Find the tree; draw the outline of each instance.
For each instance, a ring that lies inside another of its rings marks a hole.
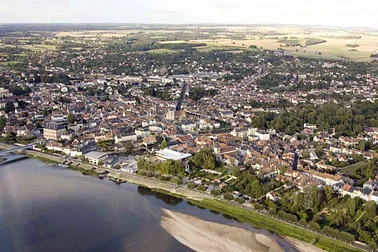
[[[320,230],[320,225],[314,221],[312,221],[309,223],[309,227],[313,230],[316,231],[316,232]]]
[[[216,189],[212,189],[211,192],[211,194],[215,196],[219,196],[220,195],[220,191]]]
[[[334,229],[328,226],[324,226],[322,229],[322,232],[327,235],[332,236],[330,237],[337,238],[339,235],[339,231],[336,229]]]
[[[214,169],[215,167],[215,158],[213,152],[209,149],[203,149],[196,153],[192,159],[191,159],[193,163],[196,167],[207,169]]]
[[[369,242],[368,246],[369,244],[369,247],[373,250],[371,251],[375,251],[377,248],[377,244],[373,239]]]
[[[89,96],[94,96],[95,94],[95,92],[93,88],[89,88],[88,93]]]
[[[240,204],[244,204],[245,203],[245,199],[243,198],[237,198],[235,201]]]
[[[167,143],[165,139],[161,142],[161,149],[163,149],[167,148]]]
[[[5,106],[4,112],[5,111],[7,113],[14,111],[15,111],[15,107],[13,103],[14,102],[7,102]]]
[[[366,211],[364,218],[368,220],[371,220],[375,218],[377,214],[376,213],[376,203],[373,201],[369,201],[365,203],[364,208],[363,206],[365,213]]]
[[[3,130],[6,125],[7,119],[4,117],[0,117],[0,131]]]
[[[195,184],[191,182],[192,183],[188,183],[187,186],[189,189],[193,189],[197,186]]]
[[[203,185],[199,185],[198,184],[197,189],[201,191],[205,191],[206,189],[207,188]]]
[[[351,234],[347,233],[343,231],[341,231],[339,236],[341,240],[345,241],[343,242],[353,243],[355,241],[355,237]]]
[[[75,119],[73,114],[71,113],[70,113],[67,118],[67,122],[70,124],[74,123]]]
[[[16,133],[12,131],[13,132],[9,132],[5,135],[4,140],[5,143],[14,143],[16,141],[17,133]]]
[[[237,167],[233,167],[232,170],[232,175],[236,177],[238,177],[240,174],[241,173],[239,168]]]
[[[234,196],[230,193],[225,193],[223,197],[225,199],[229,201],[230,201],[234,199]]]
[[[332,198],[333,194],[333,190],[331,186],[327,185],[325,187],[325,193],[327,201],[330,201]]]

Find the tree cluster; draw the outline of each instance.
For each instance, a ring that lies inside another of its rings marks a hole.
[[[155,162],[153,163],[149,161],[142,158],[140,158],[137,163],[138,170],[146,171],[150,171],[154,173],[158,173],[164,175],[172,175],[181,177],[185,175],[185,171],[182,165],[179,161],[169,160],[168,160],[161,162]]]

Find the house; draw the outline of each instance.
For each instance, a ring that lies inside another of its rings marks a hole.
[[[340,192],[343,196],[347,195],[352,196],[352,193],[354,189],[351,185],[347,184],[346,184],[342,187],[344,188],[341,188]]]
[[[92,151],[84,155],[85,158],[87,158],[89,163],[97,165],[102,162],[108,158],[108,154],[107,154],[103,152],[96,151]]]
[[[185,111],[183,110],[178,111],[174,110],[171,110],[167,112],[165,117],[166,117],[167,120],[171,120],[171,121],[186,117]]]
[[[256,132],[255,135],[259,140],[265,141],[269,141],[270,139],[270,134],[268,133]]]
[[[135,133],[137,136],[138,137],[145,137],[150,135],[150,131],[148,127],[144,127],[146,128],[141,128],[135,129]]]
[[[303,127],[309,129],[313,129],[313,130],[317,129],[317,125],[315,124],[313,124],[305,123]]]
[[[375,204],[378,204],[378,191],[374,191],[370,196],[369,199],[377,203]]]
[[[197,124],[195,122],[187,121],[185,123],[184,121],[181,125],[181,127],[184,132],[188,131],[192,131],[196,129]]]
[[[150,135],[152,136],[147,136],[143,138],[143,143],[146,147],[154,144],[157,142],[156,137],[157,136]]]
[[[366,189],[366,188],[368,189],[375,190],[378,186],[378,185],[377,181],[369,179],[368,181],[363,184],[363,188]]]
[[[116,144],[122,142],[134,141],[137,140],[137,135],[134,133],[126,133],[128,134],[120,135],[116,135],[114,139]]]
[[[230,110],[222,110],[220,113],[221,117],[228,118],[232,118],[233,116],[233,112]]]
[[[241,138],[244,138],[248,136],[248,128],[235,128],[230,134],[233,136]]]
[[[58,139],[59,141],[61,137],[65,132],[66,134],[66,125],[63,123],[49,122],[47,125],[43,130],[43,135],[45,139],[49,139],[57,141]]]
[[[201,130],[213,129],[215,126],[208,121],[209,120],[200,119],[200,122],[198,124],[198,128]]]
[[[271,191],[272,192],[268,192],[266,195],[266,198],[272,200],[273,201],[277,201],[278,199],[278,198],[275,194],[275,192]]]
[[[333,186],[337,184],[341,180],[341,176],[339,175],[333,175],[326,173],[319,172],[314,170],[310,170],[306,172],[312,177],[318,180],[323,182],[327,185]]]

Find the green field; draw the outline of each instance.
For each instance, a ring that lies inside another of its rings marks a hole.
[[[6,66],[10,65],[14,65],[20,63],[19,61],[8,61],[4,62],[0,62],[0,65]]]
[[[368,161],[364,161],[351,165],[347,166],[341,169],[340,170],[341,173],[344,173],[351,174],[360,167],[364,167],[370,162]]]
[[[177,53],[178,51],[170,49],[166,49],[163,48],[159,49],[155,49],[147,51],[147,53],[163,54],[166,54]]]
[[[32,51],[42,51],[40,52],[49,51],[53,51],[57,49],[57,46],[51,45],[45,45],[38,44],[34,45],[23,45],[20,47],[31,50]]]
[[[225,51],[235,53],[239,53],[245,51],[257,51],[257,49],[249,48],[241,46],[220,45],[214,44],[209,44],[209,45],[197,47],[194,47],[200,52],[207,52],[217,50]]]

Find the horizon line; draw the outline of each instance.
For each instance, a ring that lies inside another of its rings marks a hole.
[[[305,24],[275,23],[213,23],[209,22],[199,23],[161,23],[127,22],[92,22],[88,23],[84,22],[8,22],[0,22],[0,25],[141,25],[174,26],[203,26],[207,25],[216,26],[290,26],[313,27],[336,28],[359,29],[377,29],[378,31],[378,26],[347,26],[333,25],[311,24]]]

